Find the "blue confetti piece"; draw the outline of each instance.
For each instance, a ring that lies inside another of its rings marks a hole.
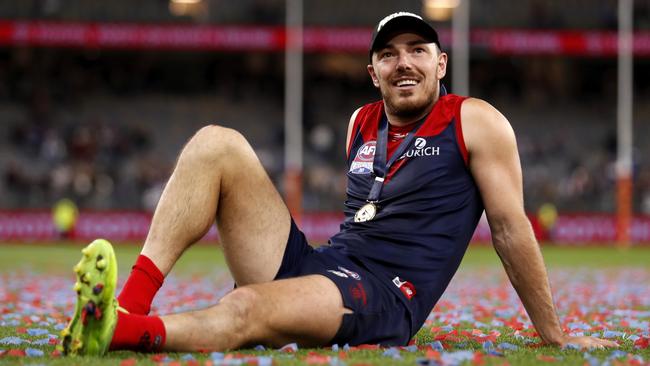
[[[31,336],[40,336],[44,335],[49,334],[49,331],[47,329],[37,328],[33,328],[31,329],[27,329],[27,333]]]
[[[273,363],[273,358],[268,356],[259,356],[261,357],[257,357],[257,365],[260,366],[271,366]]]
[[[394,347],[390,347],[383,352],[382,356],[386,357],[390,357],[394,359],[401,359],[400,350]]]
[[[502,342],[504,343],[500,343],[497,348],[501,349],[502,350],[517,350],[518,348],[519,347],[515,345],[507,342]]]
[[[639,339],[640,339],[640,337],[636,335],[632,335],[628,337],[628,340],[635,341]]]
[[[332,351],[337,352],[339,351],[339,345],[337,344],[333,344],[331,348]]]
[[[345,366],[345,363],[342,361],[337,357],[331,357],[330,360],[329,365],[332,366]]]
[[[211,352],[210,354],[210,358],[214,361],[216,361],[224,359],[225,356],[224,353],[220,352]]]
[[[418,347],[415,345],[412,345],[408,346],[403,348],[403,349],[409,352],[416,352],[418,351]]]
[[[346,352],[348,352],[350,349],[350,347],[348,343],[346,343],[343,347],[343,351]]]
[[[490,324],[491,325],[495,327],[503,327],[504,325],[504,323],[503,322],[496,319],[493,319]]]
[[[67,324],[60,323],[62,324],[58,324],[54,326],[55,331],[56,330],[60,330],[58,331],[65,329],[66,325]]]
[[[568,324],[569,329],[572,330],[578,329],[583,330],[587,330],[591,329],[591,325],[590,327],[588,324],[580,322],[573,322]]]
[[[32,345],[45,345],[49,344],[50,338],[43,338],[41,339],[40,339],[32,341]]]
[[[440,351],[444,351],[444,348],[441,342],[439,341],[435,341],[430,343],[429,344],[433,350]]]
[[[181,356],[181,360],[187,361],[191,360],[195,360],[194,356],[191,354],[188,353]]]
[[[255,346],[254,350],[258,351],[262,351],[266,350],[264,346],[262,345],[259,345]]]
[[[281,351],[287,352],[288,351],[292,351],[294,352],[298,350],[298,346],[297,343],[291,343],[284,346],[279,349]]]
[[[485,351],[489,351],[493,349],[494,349],[494,347],[493,342],[488,340],[488,341],[483,342],[482,347]]]
[[[602,338],[611,338],[620,337],[625,335],[625,333],[618,331],[604,331],[602,336],[604,337]]]
[[[486,353],[491,356],[502,357],[504,357],[504,354],[493,349],[490,350]]]
[[[608,358],[608,359],[612,359],[623,358],[627,357],[627,352],[620,350],[615,350],[611,352]]]
[[[565,350],[580,350],[581,348],[580,346],[575,344],[569,343],[568,343],[562,348]]]
[[[474,357],[474,353],[472,351],[462,350],[464,351],[448,352],[442,353],[441,358],[442,364],[447,365],[459,365],[466,361],[472,361]]]
[[[31,348],[27,348],[25,351],[26,355],[29,357],[40,357],[44,355],[44,353],[42,350]]]
[[[0,344],[13,345],[19,345],[23,343],[28,343],[27,341],[19,337],[11,336],[13,337],[7,337],[0,339]]]

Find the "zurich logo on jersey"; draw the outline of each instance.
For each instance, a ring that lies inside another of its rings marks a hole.
[[[427,157],[440,155],[440,147],[434,146],[427,146],[427,139],[420,137],[414,141],[414,148],[407,151],[400,156],[398,160],[401,160],[407,158]]]
[[[358,149],[355,157],[350,167],[349,172],[353,174],[370,174],[373,170],[373,164],[376,148],[376,141],[369,141],[364,144]]]

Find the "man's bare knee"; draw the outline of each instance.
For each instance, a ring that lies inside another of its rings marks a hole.
[[[208,125],[197,131],[187,144],[183,152],[184,156],[212,163],[216,161],[221,161],[225,158],[234,158],[239,153],[249,146],[247,140],[236,130],[216,125]]]
[[[258,312],[262,310],[260,295],[257,291],[247,287],[240,287],[225,295],[219,302],[219,306],[227,307],[234,331],[232,335],[238,338],[236,342],[240,345],[244,345],[257,340],[259,323],[254,317]]]

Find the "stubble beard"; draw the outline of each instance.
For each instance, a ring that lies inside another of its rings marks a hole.
[[[397,96],[391,96],[390,93],[381,93],[386,104],[387,109],[394,115],[403,119],[413,119],[421,117],[428,108],[434,103],[436,95],[435,91],[432,91],[426,98],[412,101],[396,101],[401,97]]]

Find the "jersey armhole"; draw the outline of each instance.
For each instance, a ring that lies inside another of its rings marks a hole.
[[[455,112],[455,127],[456,141],[460,152],[462,156],[466,166],[468,165],[468,152],[466,147],[462,130],[461,111],[461,107],[463,103],[468,98],[462,98],[457,104]]]
[[[362,120],[361,116],[366,114],[367,112],[367,107],[365,106],[360,108],[356,114],[355,118],[350,135],[350,139],[348,143],[347,150],[346,159],[349,159],[352,145],[353,145],[355,138],[356,134],[357,134],[360,127],[360,121]]]

